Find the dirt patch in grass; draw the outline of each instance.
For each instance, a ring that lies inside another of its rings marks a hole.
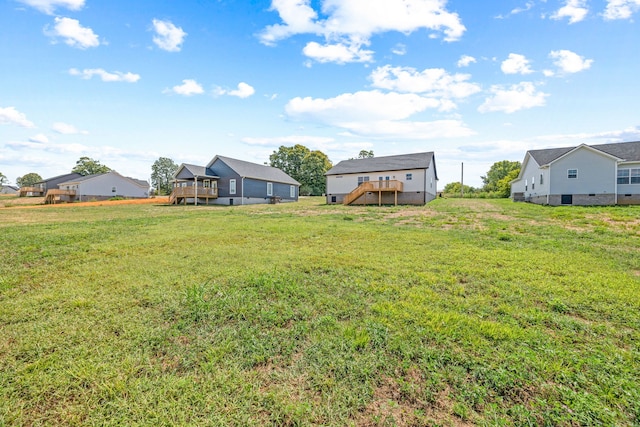
[[[51,204],[47,205],[44,204],[44,197],[33,197],[14,199],[4,206],[4,208],[40,208],[63,207],[75,207],[98,206],[130,205],[151,204],[168,204],[168,196],[161,196],[160,197],[140,199],[107,200],[103,201],[78,202],[70,203]]]

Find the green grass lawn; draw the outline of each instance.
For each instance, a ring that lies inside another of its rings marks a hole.
[[[439,199],[423,207],[348,207],[323,205],[323,199],[309,198],[295,204],[226,207],[139,205],[0,209],[0,425],[169,425],[254,426],[271,425],[396,426],[532,425],[640,425],[640,207],[544,207],[501,200]]]

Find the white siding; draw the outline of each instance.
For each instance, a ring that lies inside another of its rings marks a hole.
[[[77,186],[77,195],[82,198],[87,197],[113,197],[118,196],[136,198],[143,198],[148,197],[149,188],[141,186],[130,180],[116,173],[111,172],[83,181],[79,182]],[[59,186],[66,189],[66,185]],[[115,188],[116,191],[111,191]]]
[[[551,179],[549,181],[551,184],[551,194],[612,194],[615,192],[616,172],[616,160],[606,156],[586,147],[581,147],[554,162],[550,166]],[[578,169],[578,174],[577,178],[568,178],[567,174],[569,169]]]
[[[436,191],[436,186],[433,168],[428,168],[425,175],[425,169],[419,169],[396,171],[372,172],[352,174],[336,175],[331,175],[327,177],[327,194],[348,194],[358,186],[358,177],[368,177],[370,181],[377,181],[381,176],[384,181],[388,176],[390,180],[395,180],[403,182],[405,192],[410,191],[426,191],[435,195]],[[407,182],[406,175],[411,173],[413,178]],[[433,179],[433,187],[431,187],[431,179]]]
[[[640,184],[618,184],[617,189],[618,194],[640,194]],[[640,163],[627,163],[623,164],[619,164],[617,169],[635,169],[640,168]]]

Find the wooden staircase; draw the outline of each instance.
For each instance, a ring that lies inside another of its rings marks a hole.
[[[394,204],[397,205],[397,192],[403,192],[403,182],[395,180],[382,180],[380,181],[365,181],[344,197],[343,202],[344,205],[349,205],[364,196],[364,204],[367,204],[367,193],[377,193],[377,202],[379,206],[382,204],[382,193],[387,192],[395,192]]]
[[[44,203],[47,204],[53,204],[64,201],[67,202],[73,202],[75,198],[76,194],[76,190],[69,190],[51,189],[46,192]]]

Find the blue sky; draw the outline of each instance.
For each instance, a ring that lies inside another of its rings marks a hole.
[[[480,2],[468,0],[135,0],[0,0],[0,171],[12,181],[31,171],[47,177],[69,172],[81,156],[89,156],[125,175],[148,180],[152,163],[159,157],[170,157],[177,163],[205,164],[217,154],[262,163],[281,145],[301,144],[325,152],[334,163],[356,156],[362,149],[373,150],[376,156],[435,151],[441,189],[447,183],[460,180],[460,164],[464,162],[465,184],[481,186],[481,177],[496,160],[522,160],[527,149],[640,140],[640,84],[640,32],[636,22],[640,15],[640,0],[509,0]]]

